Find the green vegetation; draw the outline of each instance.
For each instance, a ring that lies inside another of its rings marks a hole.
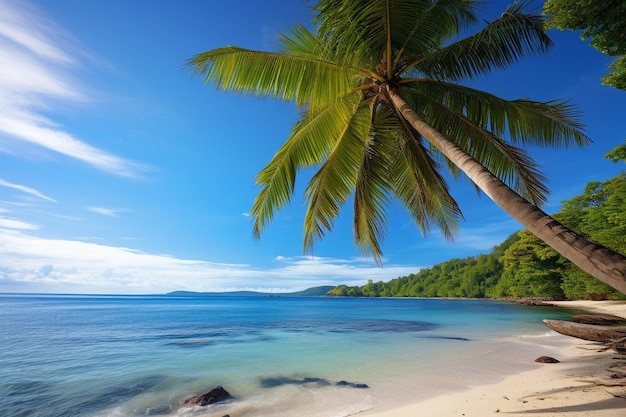
[[[338,286],[327,294],[336,296],[389,297],[469,297],[473,298],[496,297],[565,299],[626,299],[624,295],[582,271],[526,230],[521,230],[508,238],[489,253],[463,259],[452,259],[415,273],[386,282],[370,282],[360,287]],[[626,254],[626,172],[606,181],[588,183],[583,194],[564,202],[561,211],[553,216],[579,233],[602,244],[619,253]]]
[[[544,6],[544,13],[547,17],[547,26],[560,29],[582,30],[581,39],[591,38],[590,45],[603,53],[617,59],[609,66],[610,72],[603,79],[603,84],[626,91],[626,2],[622,0],[547,0]]]

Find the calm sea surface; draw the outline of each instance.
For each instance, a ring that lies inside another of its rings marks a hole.
[[[69,416],[205,416],[209,417],[282,416],[342,417],[375,407],[410,402],[474,385],[496,382],[502,376],[533,367],[535,358],[544,354],[555,354],[568,340],[547,330],[541,319],[570,317],[564,310],[476,300],[312,298],[304,297],[204,297],[30,295],[0,294],[0,416],[58,417]],[[204,407],[182,407],[182,399],[217,385],[223,385],[235,398],[226,403]]]

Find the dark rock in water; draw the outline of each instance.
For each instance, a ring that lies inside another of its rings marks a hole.
[[[438,339],[450,340],[463,341],[470,341],[470,339],[464,337],[444,336],[440,336],[434,335],[436,336],[422,336],[419,338]]]
[[[298,385],[303,385],[321,387],[332,385],[327,379],[314,377],[294,378],[283,376],[279,376],[277,377],[268,377],[260,379],[260,383],[263,388],[272,388],[287,384]],[[364,384],[349,382],[343,380],[333,384],[337,386],[345,386],[355,388],[369,388],[368,385]]]
[[[260,383],[263,388],[271,388],[289,384],[294,385],[309,385],[326,386],[331,385],[329,381],[323,378],[310,377],[306,377],[301,379],[297,379],[284,376],[280,376],[276,377],[268,377],[260,379]]]
[[[316,384],[320,386],[326,386],[331,384],[328,380],[322,378],[310,377],[306,377],[302,380],[301,384]]]
[[[220,402],[225,401],[232,398],[231,394],[227,391],[221,386],[216,386],[204,393],[196,395],[192,397],[185,399],[183,402],[184,405],[198,405],[203,406]]]
[[[554,358],[546,356],[541,356],[535,360],[535,362],[544,363],[560,363],[560,361]]]
[[[552,300],[545,298],[524,298],[520,299],[514,299],[514,301],[518,304],[529,306],[548,306],[553,305],[549,303]]]
[[[343,380],[338,382],[334,385],[341,386],[347,386],[349,387],[362,389],[369,388],[369,387],[367,384],[357,383],[348,382]]]
[[[90,415],[111,405],[127,401],[157,386],[167,380],[167,377],[160,375],[153,375],[130,380],[120,381],[117,384],[95,392],[90,396],[86,396],[79,402],[75,405],[76,409],[80,409],[84,415]]]

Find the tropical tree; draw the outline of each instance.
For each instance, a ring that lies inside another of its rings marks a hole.
[[[604,157],[608,159],[615,163],[620,162],[618,161],[626,162],[626,145],[620,145],[608,152]]]
[[[458,39],[460,33],[477,21],[474,0],[321,0],[315,7],[315,30],[297,26],[281,38],[279,52],[261,52],[230,46],[198,54],[188,61],[195,74],[219,89],[295,102],[302,116],[294,125],[290,137],[256,178],[261,189],[252,206],[253,234],[259,238],[265,227],[292,198],[297,172],[303,168],[318,167],[304,192],[308,205],[304,223],[304,250],[309,251],[330,230],[341,209],[352,197],[354,210],[353,230],[357,247],[381,263],[386,220],[385,210],[394,198],[400,201],[425,235],[434,225],[452,239],[462,212],[450,193],[442,171],[446,168],[456,177],[462,172],[501,207],[542,240],[589,273],[626,293],[626,258],[571,232],[538,208],[546,199],[547,190],[542,174],[524,149],[528,145],[555,147],[583,146],[591,141],[584,134],[573,107],[561,101],[539,102],[523,99],[509,101],[459,83],[508,67],[522,57],[545,52],[551,47],[541,15],[526,12],[519,2],[507,8],[502,16],[467,38]]]
[[[556,299],[562,299],[564,295],[561,285],[563,280],[562,271],[563,258],[551,248],[546,245],[525,229],[517,233],[520,238],[507,249],[499,261],[503,266],[503,272],[501,278],[496,287],[498,296],[509,296],[521,298],[530,297],[546,297]]]
[[[603,84],[626,91],[626,3],[622,0],[548,0],[544,5],[544,13],[547,17],[547,27],[555,27],[560,30],[581,30],[581,40],[591,39],[589,44],[599,51],[611,57],[615,57],[614,62],[609,66],[610,72],[603,77]]]

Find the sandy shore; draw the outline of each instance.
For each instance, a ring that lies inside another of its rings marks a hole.
[[[465,391],[440,396],[407,406],[386,410],[371,410],[357,415],[361,417],[480,417],[492,415],[524,415],[542,417],[611,417],[626,416],[626,386],[609,386],[617,381],[624,384],[626,379],[614,379],[611,375],[626,374],[626,355],[617,355],[612,350],[600,351],[599,345],[571,337],[572,344],[554,357],[561,362],[554,364],[541,364],[538,368],[508,377],[500,382],[491,385],[477,386]],[[626,303],[607,301],[569,301],[552,303],[559,306],[579,309],[594,313],[606,313],[626,318]],[[597,385],[598,381],[606,382],[606,385]]]

